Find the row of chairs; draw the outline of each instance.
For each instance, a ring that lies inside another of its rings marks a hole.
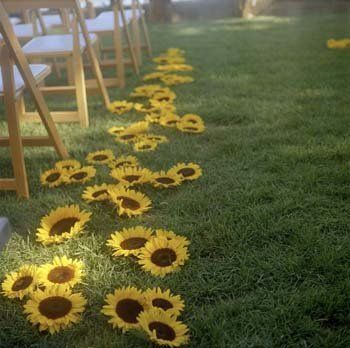
[[[125,87],[125,66],[131,65],[135,73],[139,74],[139,68],[142,61],[142,51],[146,50],[151,57],[152,51],[143,10],[138,0],[132,0],[132,7],[125,10],[121,0],[114,1],[113,11],[103,12],[95,18],[95,12],[90,2],[83,11],[79,0],[50,0],[49,7],[57,10],[58,14],[47,14],[41,10],[49,5],[47,0],[0,0],[0,97],[4,102],[9,134],[5,137],[0,137],[0,146],[9,146],[13,165],[14,178],[0,179],[0,190],[15,190],[20,197],[29,197],[29,192],[23,154],[23,146],[53,146],[61,158],[67,158],[68,154],[58,134],[55,122],[79,122],[82,127],[88,127],[89,121],[87,98],[87,90],[100,93],[107,108],[110,103],[107,87],[116,86]],[[45,101],[44,94],[67,94],[76,95],[77,111],[50,111]],[[21,137],[20,121],[41,121],[49,134],[45,137]],[[45,78],[53,71],[60,80],[63,68],[67,73],[67,82],[58,86],[45,85]],[[36,108],[35,112],[26,110],[24,96],[25,88],[32,94]],[[107,67],[115,69],[115,77],[104,78],[102,69]],[[111,35],[113,44],[110,48],[102,46],[103,38],[107,35]],[[9,13],[23,13],[24,23],[19,23],[19,19],[9,17]],[[91,70],[92,78],[87,79],[85,73],[87,69]],[[129,53],[129,61],[125,59],[125,52]],[[141,32],[144,38],[144,45],[141,39]],[[45,63],[50,59],[50,65]],[[85,13],[89,18],[85,19]]]

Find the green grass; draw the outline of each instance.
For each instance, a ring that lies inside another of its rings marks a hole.
[[[64,254],[85,260],[88,271],[85,284],[81,288],[89,303],[82,321],[67,331],[51,336],[40,334],[29,325],[21,311],[20,303],[0,297],[0,347],[152,347],[143,337],[113,331],[100,311],[105,295],[118,286],[133,285],[142,288],[157,286],[168,287],[185,299],[186,307],[183,319],[191,329],[191,347],[350,347],[350,341],[350,171],[349,91],[350,55],[348,51],[332,51],[325,48],[325,41],[331,37],[346,37],[350,25],[347,14],[293,18],[262,18],[253,21],[227,20],[152,27],[152,36],[156,53],[171,46],[186,49],[188,62],[195,66],[195,84],[173,88],[178,95],[176,103],[180,113],[190,112],[199,114],[206,120],[207,132],[201,136],[186,136],[171,130],[158,129],[154,131],[170,136],[170,143],[161,145],[156,152],[138,156],[143,165],[155,170],[166,168],[180,161],[194,161],[202,166],[205,175],[199,180],[168,191],[146,190],[154,202],[154,210],[141,218],[126,220],[117,218],[112,210],[99,205],[87,205],[80,198],[82,187],[68,187],[51,190],[39,187],[39,173],[51,167],[57,158],[51,149],[26,149],[26,161],[32,197],[29,201],[18,200],[13,193],[0,193],[0,214],[10,217],[15,232],[6,250],[0,254],[0,279],[8,272],[27,262],[40,263],[50,261],[53,255]],[[104,243],[112,231],[139,223],[152,227],[171,229],[191,239],[190,260],[179,272],[160,279],[150,276],[129,259],[113,258]],[[59,129],[72,156],[82,161],[89,151],[111,147],[117,154],[131,154],[131,148],[113,142],[105,130],[112,125],[137,120],[138,116],[116,117],[105,111],[99,98],[89,98],[91,126],[87,131],[76,125],[60,125]],[[45,248],[35,243],[35,232],[41,217],[56,206],[76,203],[94,213],[85,236],[62,245]],[[8,152],[0,150],[0,176],[11,174]],[[112,91],[114,98],[123,98],[138,82],[133,78],[125,91]],[[107,170],[100,170],[96,182],[109,180]],[[25,125],[25,133],[38,133],[42,128]],[[144,66],[144,72],[150,71],[150,64]],[[0,129],[6,129],[3,118]]]

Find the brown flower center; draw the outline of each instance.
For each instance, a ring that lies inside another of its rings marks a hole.
[[[154,307],[158,307],[164,310],[165,311],[169,309],[173,308],[173,306],[171,302],[165,299],[159,298],[157,298],[152,300],[152,304]]]
[[[170,125],[176,124],[178,122],[175,120],[170,120],[172,121],[167,121],[167,124]]]
[[[94,161],[103,161],[107,159],[109,157],[105,155],[100,154],[102,155],[95,155],[93,158]]]
[[[189,177],[194,175],[195,174],[195,170],[191,168],[183,168],[179,170],[178,173],[179,174],[185,177]]]
[[[142,149],[148,149],[152,147],[149,145],[143,145],[139,148]]]
[[[132,210],[136,210],[140,208],[141,206],[139,202],[135,200],[128,197],[121,196],[117,197],[118,200],[122,200],[121,204],[123,208]]]
[[[73,269],[67,266],[60,266],[53,268],[49,273],[47,279],[51,282],[60,284],[68,282],[74,278],[75,273]]]
[[[176,334],[173,328],[168,325],[161,322],[153,322],[148,325],[150,331],[156,330],[156,336],[158,339],[162,339],[168,341],[172,341],[176,338]]]
[[[186,130],[194,131],[198,131],[198,128],[194,127],[190,127],[188,126],[183,128]]]
[[[158,177],[160,178],[156,178],[156,181],[160,183],[165,185],[169,185],[175,183],[175,180],[171,179],[173,178],[165,177]]]
[[[69,178],[77,180],[81,180],[87,177],[89,175],[85,172],[79,172],[77,173],[76,173],[70,176],[72,177]]]
[[[132,134],[124,134],[126,135],[121,135],[120,138],[124,140],[127,140],[132,139],[136,137],[136,135]]]
[[[49,297],[41,301],[39,305],[39,310],[42,315],[45,316],[50,319],[57,319],[63,317],[69,313],[72,308],[72,304],[71,301],[63,297],[59,296],[52,296],[54,297]]]
[[[138,315],[144,310],[143,306],[136,300],[130,299],[121,299],[117,304],[115,310],[118,316],[124,321],[128,323],[135,324],[138,322],[137,319]]]
[[[79,219],[74,217],[70,217],[72,218],[65,218],[55,223],[51,228],[49,234],[51,236],[57,235],[61,235],[65,232],[69,233],[71,229],[75,224],[75,223],[79,221]]]
[[[129,238],[121,242],[120,245],[122,249],[129,250],[139,249],[143,247],[147,241],[147,239],[139,237],[132,237],[134,238]]]
[[[167,267],[172,265],[173,263],[177,258],[175,251],[169,248],[164,248],[156,250],[152,255],[151,258],[152,263],[153,263],[160,267]]]
[[[15,281],[12,286],[12,291],[18,291],[23,290],[27,288],[32,284],[33,278],[32,276],[23,276]]]
[[[123,179],[129,182],[130,183],[131,183],[140,179],[142,177],[139,175],[127,175],[123,177]]]
[[[100,190],[93,193],[92,196],[93,198],[97,198],[102,195],[107,194],[108,194],[108,191],[104,189],[102,190]]]
[[[54,182],[58,180],[61,176],[61,174],[59,173],[54,173],[50,174],[48,177],[47,175],[46,181],[52,183],[50,182]]]

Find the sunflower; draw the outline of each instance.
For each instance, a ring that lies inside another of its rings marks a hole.
[[[180,122],[191,124],[197,125],[200,124],[204,125],[203,119],[198,115],[194,114],[185,114],[185,115],[181,117],[181,121]]]
[[[142,86],[136,87],[132,93],[129,95],[132,97],[150,97],[157,91],[163,88],[159,85],[144,85]]]
[[[179,175],[173,172],[169,172],[162,171],[153,173],[152,180],[151,182],[154,187],[161,188],[172,188],[180,185],[183,181],[182,176]]]
[[[41,219],[41,225],[36,234],[37,236],[37,241],[42,243],[45,246],[56,243],[61,243],[68,239],[72,238],[83,232],[84,226],[90,219],[91,213],[80,210],[79,206],[74,205],[57,208]]]
[[[114,186],[109,184],[103,183],[104,184],[86,187],[85,190],[82,195],[82,198],[89,203],[94,202],[101,202],[109,200],[110,198],[108,191],[108,190],[113,188]]]
[[[152,96],[151,100],[156,100],[161,102],[163,101],[169,103],[173,103],[176,97],[176,94],[172,92],[168,93],[157,93]]]
[[[121,115],[132,110],[134,104],[126,101],[115,101],[109,105],[109,109],[111,112],[116,114]]]
[[[38,282],[38,271],[36,266],[32,265],[22,265],[17,272],[12,272],[6,275],[5,279],[2,284],[2,294],[9,298],[17,298],[22,299],[26,295],[31,294],[36,289]]]
[[[169,56],[173,57],[173,56],[177,57],[181,57],[185,55],[185,51],[179,48],[168,48],[167,52],[165,53]]]
[[[114,251],[113,256],[127,256],[132,255],[136,256],[139,254],[140,250],[144,246],[146,242],[150,241],[152,234],[152,230],[148,228],[141,226],[138,226],[130,228],[125,228],[119,232],[115,232],[107,242],[107,245],[113,248]]]
[[[138,159],[136,157],[132,156],[120,156],[113,161],[108,164],[111,169],[129,167],[135,167],[139,165]]]
[[[51,264],[46,264],[42,265],[39,269],[39,280],[40,284],[46,287],[50,287],[54,285],[59,285],[65,288],[71,288],[73,287],[82,280],[84,264],[81,261],[70,259],[65,256],[59,257],[55,256]]]
[[[149,123],[146,121],[141,121],[133,123],[125,129],[125,131],[126,133],[139,134],[147,132],[149,128]]]
[[[173,85],[189,83],[193,82],[194,80],[192,77],[188,76],[183,76],[174,74],[170,74],[162,77],[161,80],[163,83],[169,86],[173,86]]]
[[[141,140],[137,142],[135,142],[134,146],[134,150],[137,152],[146,152],[155,150],[157,148],[158,144],[156,141],[146,140]]]
[[[144,184],[149,182],[150,181],[152,177],[152,173],[149,169],[138,167],[121,167],[123,168],[119,168],[113,169],[110,173],[110,175],[120,183],[124,183],[128,185]]]
[[[168,138],[166,136],[153,134],[146,134],[141,136],[140,140],[145,140],[155,142],[159,144],[168,142]]]
[[[125,130],[125,127],[123,126],[114,126],[108,129],[108,133],[112,135],[117,135],[121,133]]]
[[[121,187],[119,188],[115,188],[109,191],[112,201],[117,205],[118,215],[126,215],[129,217],[134,216],[141,215],[151,209],[151,200],[147,196],[140,192],[125,188]]]
[[[189,258],[188,249],[182,242],[176,239],[167,240],[167,238],[159,237],[154,237],[151,241],[146,243],[145,247],[140,251],[138,264],[142,265],[143,269],[150,272],[154,275],[158,276],[163,277],[167,274],[177,270],[180,266],[184,265],[185,261]]]
[[[41,183],[43,186],[47,186],[51,188],[59,186],[64,183],[65,178],[67,173],[66,174],[66,170],[56,168],[54,169],[50,169],[46,171],[41,175],[40,179]]]
[[[185,59],[182,57],[172,57],[167,55],[163,55],[158,57],[157,57],[153,59],[154,62],[158,64],[181,64],[185,63]]]
[[[152,112],[148,114],[145,116],[145,120],[150,123],[159,123],[160,119],[162,115],[159,111],[155,112]]]
[[[172,295],[169,289],[163,292],[160,288],[152,288],[154,289],[149,289],[144,292],[144,295],[147,301],[150,306],[155,308],[159,308],[165,311],[169,314],[173,316],[178,317],[184,308],[184,302],[179,295]]]
[[[88,154],[86,158],[87,162],[90,164],[107,164],[110,162],[115,159],[113,152],[110,150],[101,150],[99,151],[93,152]]]
[[[155,232],[155,237],[160,238],[165,238],[169,240],[173,240],[174,239],[179,241],[185,246],[191,245],[190,244],[190,242],[186,237],[178,235],[172,231],[170,231],[162,229],[157,229]]]
[[[176,106],[166,101],[162,101],[151,99],[150,100],[150,104],[152,105],[153,109],[161,113],[172,113],[176,112]]]
[[[185,133],[203,133],[205,130],[205,128],[204,124],[195,124],[187,122],[183,122],[181,121],[176,124],[177,129]]]
[[[126,132],[124,131],[115,138],[116,141],[119,142],[127,144],[134,142],[139,140],[139,136],[138,134]]]
[[[160,121],[160,125],[167,127],[176,127],[178,122],[180,121],[180,117],[178,115],[170,113],[169,113],[162,117],[161,117]]]
[[[133,287],[123,287],[114,291],[114,294],[108,294],[105,300],[107,304],[103,306],[102,313],[111,318],[108,322],[112,324],[114,329],[117,327],[121,329],[125,332],[131,329],[139,328],[138,318],[139,314],[148,308],[147,303],[141,291]]]
[[[161,309],[157,308],[153,308],[140,314],[138,318],[139,324],[143,330],[147,333],[151,341],[155,342],[157,345],[161,346],[178,347],[184,344],[188,343],[189,339],[188,331],[188,327],[180,321],[177,321],[175,317],[169,314]]]
[[[145,106],[145,105],[140,103],[136,103],[134,107],[136,111],[143,113],[149,113],[157,111],[157,109],[151,106]]]
[[[200,166],[198,164],[192,163],[184,164],[186,163],[178,163],[169,170],[169,172],[172,172],[181,175],[183,178],[183,180],[195,180],[202,176],[202,170]]]
[[[170,64],[166,65],[163,65],[157,66],[157,70],[161,72],[186,72],[193,71],[193,67],[191,65],[183,64]]]
[[[95,177],[96,173],[96,169],[92,166],[86,166],[79,169],[71,171],[65,178],[65,182],[66,184],[79,183],[83,184]]]
[[[24,306],[24,313],[28,315],[27,319],[34,325],[39,324],[39,331],[48,331],[52,334],[68,327],[73,323],[79,322],[80,314],[84,311],[87,300],[79,293],[72,293],[70,289],[59,286],[54,286],[52,287],[46,287],[44,291],[39,289],[31,295],[31,297]]]
[[[143,81],[157,80],[158,79],[164,76],[166,74],[163,72],[153,72],[148,74],[143,77]]]
[[[55,167],[56,168],[62,170],[70,170],[77,169],[81,168],[81,164],[79,161],[72,159],[68,160],[64,160],[56,162]]]

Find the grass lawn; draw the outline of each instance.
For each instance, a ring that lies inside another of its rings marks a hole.
[[[49,263],[53,256],[63,254],[84,260],[88,271],[82,290],[89,304],[81,322],[70,329],[53,336],[41,334],[26,321],[19,302],[0,297],[0,347],[152,347],[141,337],[113,330],[100,311],[106,294],[121,286],[133,285],[143,289],[155,286],[167,287],[185,299],[186,307],[183,318],[191,330],[191,347],[350,347],[350,341],[350,130],[350,101],[349,92],[350,52],[326,50],[325,43],[329,37],[347,37],[350,17],[342,14],[293,18],[262,18],[253,21],[223,20],[152,27],[152,38],[157,54],[169,47],[180,47],[186,50],[188,63],[195,66],[195,83],[174,88],[178,96],[176,103],[180,113],[198,113],[206,120],[207,130],[203,135],[192,136],[158,127],[154,131],[168,136],[171,142],[159,146],[157,151],[137,155],[143,165],[154,170],[165,169],[178,162],[192,161],[202,165],[204,175],[200,180],[181,186],[175,190],[157,191],[153,189],[144,190],[152,199],[154,208],[140,219],[121,219],[103,205],[89,205],[81,200],[82,186],[47,189],[40,186],[39,174],[52,166],[57,158],[51,149],[26,149],[26,163],[30,181],[31,201],[18,200],[13,193],[0,193],[0,214],[11,218],[15,232],[5,251],[0,254],[0,278],[24,263]],[[161,279],[142,271],[133,261],[126,258],[113,258],[105,243],[112,231],[136,224],[173,230],[191,239],[190,259],[180,271]],[[105,130],[111,126],[140,119],[139,114],[117,117],[105,111],[98,97],[89,98],[91,125],[87,131],[76,125],[60,125],[59,129],[72,156],[83,161],[89,151],[110,148],[117,154],[133,154],[130,146],[115,143]],[[42,216],[58,206],[75,203],[94,213],[84,236],[59,246],[44,247],[35,242],[35,232]],[[11,174],[9,154],[3,148],[0,152],[0,176]],[[112,91],[114,99],[125,98],[138,81],[131,78],[126,91]],[[98,171],[96,182],[111,181],[105,168]],[[42,132],[42,127],[24,125],[26,134]],[[1,110],[0,132],[6,128]],[[143,73],[151,71],[151,64],[145,64]],[[56,100],[51,105],[64,103]]]

